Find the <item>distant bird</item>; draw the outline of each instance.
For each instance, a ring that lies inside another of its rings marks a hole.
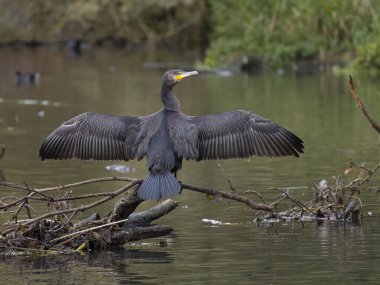
[[[66,44],[68,49],[68,52],[69,56],[75,57],[80,55],[82,51],[82,41],[77,39],[69,39],[71,40],[67,40]]]
[[[145,200],[155,200],[164,199],[181,192],[181,186],[175,177],[176,171],[181,168],[183,159],[204,160],[239,158],[244,158],[252,156],[297,156],[303,152],[303,141],[292,133],[267,119],[248,111],[239,110],[212,115],[198,116],[188,116],[181,112],[180,103],[173,91],[173,87],[184,78],[198,74],[197,71],[186,72],[179,70],[169,70],[164,74],[161,87],[161,98],[164,108],[157,112],[150,115],[141,117],[108,115],[88,112],[79,115],[65,122],[50,134],[42,144],[39,154],[42,160],[47,159],[68,159],[75,158],[85,160],[128,160],[136,158],[140,160],[146,156],[149,173],[145,178],[138,191],[138,195]]]
[[[40,73],[28,72],[22,72],[18,70],[15,72],[17,79],[17,83],[21,85],[28,84],[34,84],[38,83],[41,77]]]
[[[5,146],[2,144],[0,144],[0,159],[4,156],[5,152]]]

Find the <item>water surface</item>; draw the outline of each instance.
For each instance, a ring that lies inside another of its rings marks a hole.
[[[364,206],[364,218],[362,226],[357,226],[329,223],[318,226],[314,223],[301,224],[297,222],[288,224],[258,225],[253,222],[256,212],[231,201],[209,201],[202,195],[188,191],[175,198],[182,204],[175,210],[158,222],[171,225],[176,229],[169,237],[127,245],[123,249],[93,253],[83,256],[27,257],[3,257],[0,262],[1,278],[8,283],[71,284],[143,284],[147,283],[178,284],[314,284],[324,282],[335,284],[376,284],[379,275],[377,266],[380,260],[379,196],[376,192],[379,178],[372,181],[373,191],[363,190],[361,196]],[[240,194],[249,189],[261,192],[267,201],[275,201],[280,194],[272,187],[307,186],[293,193],[300,199],[311,199],[313,185],[323,178],[330,181],[333,175],[342,175],[350,158],[357,163],[365,162],[370,168],[379,162],[379,137],[369,125],[349,95],[346,78],[323,73],[310,75],[270,74],[252,76],[240,74],[228,77],[203,75],[183,81],[175,90],[181,101],[183,112],[192,115],[222,112],[235,109],[246,109],[271,119],[297,134],[305,141],[305,154],[299,158],[254,158],[243,160],[196,162],[185,162],[178,178],[188,183],[229,191],[227,176]],[[0,142],[6,146],[6,154],[0,162],[0,169],[8,182],[26,181],[31,186],[43,187],[120,174],[108,171],[105,167],[115,162],[38,161],[38,149],[43,139],[62,122],[82,112],[89,111],[114,114],[145,115],[156,111],[162,107],[159,97],[160,82],[164,70],[142,68],[144,63],[160,60],[193,64],[193,55],[174,54],[164,55],[150,55],[119,50],[88,50],[81,57],[71,58],[63,51],[51,49],[23,50],[1,49],[0,54]],[[364,78],[357,78],[358,91],[370,113],[380,121],[380,87],[378,83]],[[16,69],[41,72],[43,78],[38,86],[17,86],[14,74]],[[112,184],[97,184],[76,189],[76,194],[117,189],[123,184],[119,182]],[[145,161],[124,163],[135,170],[127,176],[143,178],[146,173]],[[103,214],[107,213],[112,206],[112,202],[93,210]],[[230,224],[214,225],[203,222],[204,217]],[[158,244],[159,240],[167,240],[168,246],[162,249]],[[39,205],[35,210],[46,211],[46,205]],[[155,203],[145,203],[144,208]]]

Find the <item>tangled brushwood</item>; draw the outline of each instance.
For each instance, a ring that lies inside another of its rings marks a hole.
[[[136,193],[143,180],[120,177],[107,177],[83,181],[76,183],[41,189],[31,187],[25,183],[12,183],[0,182],[0,188],[6,194],[10,188],[20,193],[0,198],[0,210],[3,216],[10,216],[9,220],[0,225],[0,250],[3,254],[10,255],[41,253],[69,252],[75,250],[88,250],[109,248],[122,245],[128,242],[167,235],[174,229],[170,226],[164,225],[151,225],[153,221],[167,214],[176,208],[179,203],[169,199],[145,211],[134,213],[137,207],[142,201]],[[208,197],[212,196],[220,198],[225,198],[237,201],[257,210],[271,211],[275,208],[270,205],[261,204],[235,193],[224,192],[182,183],[182,188],[206,194]],[[78,196],[74,196],[70,188],[109,181],[124,181],[128,184],[115,191],[89,194]],[[97,214],[93,214],[84,220],[76,221],[77,214],[85,212],[91,209],[119,196],[122,196],[105,217],[101,217]],[[35,203],[46,203],[48,207],[47,213],[39,214],[35,209]],[[83,202],[90,199],[94,201],[86,204]],[[72,204],[82,204],[78,207],[73,207]]]
[[[83,181],[76,183],[41,189],[31,187],[24,183],[10,183],[0,182],[0,188],[3,190],[11,188],[22,194],[4,197],[0,198],[0,210],[4,215],[9,215],[10,219],[0,225],[0,253],[7,255],[32,254],[44,254],[101,249],[106,249],[117,246],[121,246],[128,242],[167,235],[174,229],[169,225],[152,225],[153,221],[169,213],[178,206],[178,202],[168,199],[147,210],[135,213],[137,206],[143,201],[137,196],[137,191],[142,181],[123,177],[107,177]],[[367,187],[371,178],[380,167],[380,163],[370,170],[363,165],[358,166],[351,162],[345,173],[352,176],[349,182],[345,183],[338,177],[334,177],[332,184],[323,179],[315,186],[313,199],[306,203],[297,199],[292,193],[297,187],[278,189],[281,198],[272,203],[266,203],[261,194],[255,191],[247,191],[260,197],[263,203],[258,203],[251,199],[233,192],[227,192],[181,183],[182,188],[206,194],[206,198],[218,201],[225,199],[233,200],[244,204],[251,209],[258,210],[256,222],[277,222],[293,220],[308,221],[331,221],[359,223],[362,211],[362,204],[359,197],[361,189]],[[74,196],[70,188],[108,181],[126,181],[126,185],[114,191]],[[86,219],[78,220],[77,213],[86,213],[91,209],[119,196],[122,196],[105,217],[101,217],[97,214],[88,215]],[[43,202],[48,205],[46,213],[37,214],[34,204]],[[286,201],[291,202],[288,210],[280,212],[277,208],[283,207]],[[73,207],[74,204],[82,204],[78,207]],[[90,198],[92,202],[84,204]]]
[[[276,202],[276,206],[281,201],[285,199],[290,200],[291,204],[288,210],[284,211],[273,211],[268,214],[255,219],[256,222],[274,222],[295,220],[299,220],[304,222],[316,220],[320,222],[327,221],[348,222],[357,225],[361,224],[363,205],[360,198],[361,190],[366,189],[375,190],[375,192],[379,192],[380,187],[373,189],[370,185],[371,179],[380,167],[379,163],[372,169],[365,167],[363,163],[359,166],[350,160],[349,166],[345,171],[345,176],[352,175],[346,184],[340,176],[333,176],[330,184],[325,178],[313,187],[314,194],[312,199],[307,202],[302,202],[295,197],[292,193],[300,187],[276,188],[281,192],[283,197]]]

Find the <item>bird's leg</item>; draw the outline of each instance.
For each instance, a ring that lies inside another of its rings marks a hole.
[[[180,184],[183,183],[181,181],[177,179],[177,169],[173,170],[172,171],[172,172],[174,176],[178,181]],[[182,193],[182,189],[183,189],[182,185],[181,185],[181,189],[179,193]]]

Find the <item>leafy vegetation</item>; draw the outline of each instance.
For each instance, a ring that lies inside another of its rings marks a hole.
[[[266,64],[274,66],[285,66],[296,60],[312,60],[316,63],[351,62],[355,68],[359,67],[371,70],[380,70],[380,1],[368,0],[232,0],[105,0],[41,0],[37,1],[23,0],[0,0],[0,44],[19,42],[53,42],[76,38],[91,41],[111,40],[131,46],[164,47],[183,47],[207,50],[205,62],[211,66],[218,66],[239,60],[247,55],[258,58]]]
[[[305,59],[316,59],[320,62],[345,61],[353,56],[355,57],[355,64],[368,68],[380,68],[380,2],[367,0],[349,0],[345,1],[313,0],[294,1],[290,0],[210,0],[213,23],[213,33],[210,47],[207,54],[206,62],[211,65],[217,65],[227,62],[233,54],[256,55],[261,56],[267,64],[282,66],[294,60]]]
[[[185,0],[150,0],[146,1],[134,0],[125,1],[121,0],[41,0],[37,1],[21,0],[0,0],[0,43],[6,43],[18,41],[29,42],[27,41],[50,42],[76,38],[93,41],[101,39],[110,39],[134,45],[147,44],[151,47],[170,41],[175,41],[186,45],[190,44],[199,46],[204,45],[204,35],[203,31],[206,7],[205,1]],[[192,34],[188,31],[197,31]]]

